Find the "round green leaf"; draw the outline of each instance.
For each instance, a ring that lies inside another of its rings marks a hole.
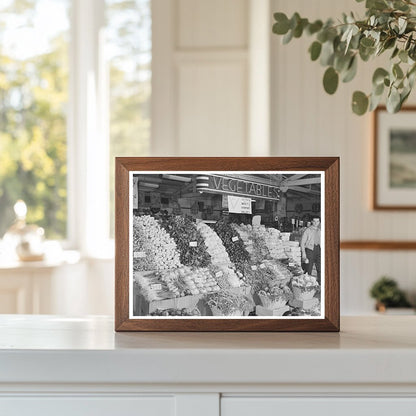
[[[394,64],[392,68],[392,72],[394,76],[398,79],[404,78],[403,77],[404,75],[402,70],[399,64]]]
[[[390,93],[387,98],[386,107],[389,113],[396,113],[400,108],[401,101],[401,97],[399,92],[396,88],[392,88]]]
[[[381,96],[383,94],[385,86],[384,87],[384,83],[382,83],[375,86],[373,86],[373,95],[377,96]]]
[[[316,21],[310,24],[309,25],[307,28],[307,32],[311,35],[318,32],[322,28],[323,24],[324,23],[320,20],[316,20]]]
[[[345,83],[350,82],[355,76],[357,72],[357,60],[356,56],[354,56],[352,57],[347,70],[343,75],[342,80]]]
[[[339,76],[338,74],[333,67],[328,67],[324,74],[323,81],[323,85],[326,92],[331,95],[335,93],[337,89],[338,85]]]
[[[377,68],[374,72],[372,79],[372,82],[374,86],[381,84],[385,83],[384,82],[385,77],[389,75],[388,71],[383,68]]]
[[[311,60],[314,61],[318,59],[321,52],[322,46],[320,42],[316,41],[314,41],[311,45],[309,49]]]
[[[360,42],[360,45],[366,48],[371,48],[373,47],[375,43],[374,39],[365,37],[363,37]]]
[[[332,41],[326,41],[322,46],[322,48],[320,56],[320,64],[323,66],[329,66],[333,64],[334,60],[334,46]]]
[[[290,26],[289,25],[289,20],[285,14],[283,13],[275,13],[274,16],[276,22],[273,26],[273,33],[277,34],[282,35],[286,34],[289,30]]]
[[[362,92],[360,91],[356,91],[353,93],[352,102],[352,109],[354,113],[358,115],[362,115],[366,113],[369,103],[368,97]]]

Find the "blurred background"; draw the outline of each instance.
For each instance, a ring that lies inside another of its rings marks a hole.
[[[271,31],[274,11],[291,14],[296,11],[310,19],[336,17],[351,10],[363,14],[361,5],[351,0],[173,0],[2,0],[0,7],[0,236],[4,235],[15,220],[14,204],[23,199],[27,206],[26,222],[43,228],[49,249],[42,261],[21,261],[12,258],[8,252],[6,235],[0,247],[0,313],[114,314],[114,156],[341,156],[341,241],[413,241],[416,234],[416,211],[373,211],[371,207],[373,171],[372,160],[372,115],[368,114],[361,117],[351,114],[351,93],[357,89],[368,90],[376,63],[360,64],[357,78],[350,84],[343,84],[334,96],[327,95],[322,88],[323,67],[310,62],[307,51],[311,40],[305,36],[285,46]],[[374,314],[374,301],[368,293],[374,282],[384,275],[394,277],[413,304],[416,296],[416,257],[413,250],[371,250],[363,243],[341,250],[341,314]]]

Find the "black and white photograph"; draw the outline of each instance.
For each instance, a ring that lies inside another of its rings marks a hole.
[[[287,319],[299,317],[306,318],[322,318],[324,314],[324,234],[324,173],[315,171],[291,172],[282,171],[268,172],[136,172],[130,172],[130,318],[232,318],[251,319],[262,318]]]

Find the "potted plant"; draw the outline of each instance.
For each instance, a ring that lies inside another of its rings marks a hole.
[[[290,18],[280,12],[274,13],[275,23],[272,30],[275,34],[283,36],[283,43],[287,44],[294,38],[298,38],[305,34],[313,36],[314,40],[309,47],[309,53],[312,61],[318,61],[326,68],[323,78],[323,84],[325,91],[329,94],[335,94],[340,80],[345,83],[351,81],[356,75],[359,60],[366,62],[375,57],[385,54],[389,54],[390,65],[377,68],[372,76],[372,90],[369,94],[359,91],[354,91],[352,99],[352,111],[358,115],[362,115],[376,108],[385,93],[387,110],[392,113],[399,111],[413,89],[416,76],[416,0],[365,0],[365,18],[359,19],[353,13],[345,14],[336,21],[330,18],[325,22],[318,20],[312,22],[296,13]],[[364,0],[355,0],[361,4]]]
[[[370,290],[370,296],[376,300],[376,310],[380,312],[386,312],[387,308],[411,308],[411,305],[407,299],[404,292],[399,288],[397,283],[394,279],[384,276],[378,280],[374,283]]]

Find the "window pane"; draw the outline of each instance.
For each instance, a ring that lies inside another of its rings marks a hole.
[[[66,110],[68,91],[69,0],[2,0],[0,6],[0,238],[14,220],[13,206],[17,199],[23,199],[28,205],[27,221],[44,227],[48,238],[65,238],[67,217],[66,168]]]
[[[150,132],[151,64],[151,0],[106,0],[107,36],[107,52],[110,76],[110,215],[110,226],[111,236],[114,236],[114,156],[145,156],[149,154]]]

